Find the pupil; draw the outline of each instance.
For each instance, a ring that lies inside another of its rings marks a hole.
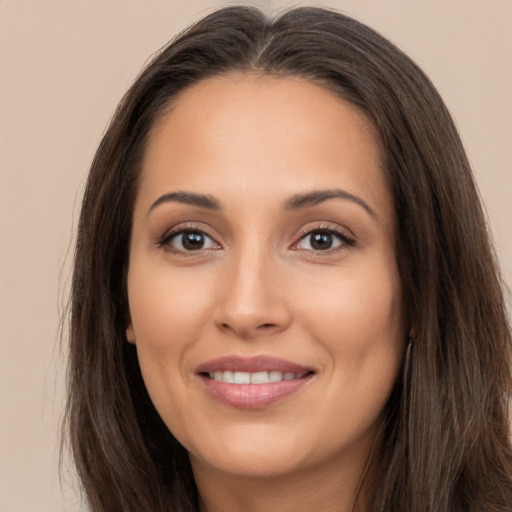
[[[312,239],[311,246],[316,250],[323,250],[331,248],[332,244],[332,235],[329,233],[317,233],[312,235]]]
[[[201,249],[204,244],[204,235],[200,233],[196,232],[190,232],[183,235],[182,243],[184,248],[190,250],[196,250]]]

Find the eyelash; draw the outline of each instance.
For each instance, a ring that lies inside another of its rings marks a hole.
[[[324,250],[317,250],[311,249],[311,252],[318,254],[330,254],[356,245],[355,239],[349,236],[346,231],[330,226],[322,225],[311,229],[307,228],[300,236],[298,242],[294,243],[293,247],[297,246],[302,241],[316,233],[319,233],[333,235],[340,241],[340,245],[337,247]]]
[[[355,246],[356,242],[352,237],[348,236],[346,232],[326,225],[306,230],[301,234],[298,241],[293,244],[292,249],[308,237],[316,233],[319,233],[332,235],[338,239],[340,243],[339,247],[324,249],[326,250],[316,249],[308,249],[315,254],[330,254],[346,248]],[[205,230],[193,225],[190,225],[166,232],[157,243],[158,248],[163,248],[175,253],[192,255],[203,250],[218,250],[216,249],[205,249],[201,248],[196,250],[185,250],[172,247],[171,242],[179,236],[189,233],[195,233],[206,237],[220,247],[220,244],[211,236]]]
[[[204,229],[200,229],[198,226],[192,225],[185,225],[187,226],[182,226],[177,229],[166,232],[162,236],[157,243],[157,247],[165,249],[171,252],[188,255],[194,255],[194,253],[199,252],[206,249],[198,249],[197,251],[189,250],[190,251],[179,249],[172,247],[171,242],[179,236],[189,233],[195,233],[201,235],[203,235],[211,240],[220,247],[220,244],[217,243],[212,236],[209,235]]]

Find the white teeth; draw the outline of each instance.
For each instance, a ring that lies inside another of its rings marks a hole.
[[[269,374],[269,382],[275,382],[283,380],[283,372],[279,371],[270,371]]]
[[[234,378],[234,383],[237,384],[250,384],[250,373],[248,372],[234,372],[233,376]]]
[[[268,372],[264,371],[260,372],[252,373],[250,375],[250,380],[251,384],[257,384],[268,383],[269,381],[269,376]]]
[[[231,371],[216,371],[209,373],[209,377],[214,380],[227,383],[242,384],[260,384],[276,382],[284,380],[293,380],[302,378],[306,373],[301,373],[295,374],[290,372],[272,371],[264,371],[249,373],[251,372]]]

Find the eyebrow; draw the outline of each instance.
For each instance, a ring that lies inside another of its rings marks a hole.
[[[219,201],[212,196],[182,191],[177,191],[164,194],[153,203],[149,209],[148,214],[155,208],[161,204],[168,202],[177,202],[200,207],[215,211],[221,210],[221,205]]]
[[[286,200],[283,206],[285,211],[293,211],[301,209],[310,208],[328,200],[337,198],[350,201],[360,206],[376,220],[378,217],[374,210],[361,198],[343,190],[339,189],[333,189],[331,190],[321,190],[309,192],[302,194],[297,194]],[[210,195],[181,191],[177,191],[167,193],[161,196],[153,203],[149,209],[148,214],[155,208],[161,204],[169,202],[176,202],[196,206],[214,211],[220,211],[222,208],[220,201]]]
[[[322,190],[299,194],[293,196],[285,202],[284,207],[285,211],[291,211],[315,206],[323,202],[331,199],[338,198],[350,201],[360,206],[375,219],[379,219],[374,210],[361,198],[343,190],[339,189],[333,189],[331,190]]]

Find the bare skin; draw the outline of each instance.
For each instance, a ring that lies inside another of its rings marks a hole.
[[[236,74],[206,80],[184,91],[153,129],[147,148],[134,212],[128,281],[130,316],[126,339],[136,345],[141,369],[149,394],[165,424],[188,451],[201,500],[201,512],[309,512],[313,510],[352,512],[356,491],[402,359],[405,336],[400,282],[394,252],[395,223],[392,200],[380,163],[379,150],[370,122],[349,104],[303,79]],[[217,377],[220,358],[224,365],[248,364],[247,368],[231,368],[243,377],[257,373],[270,378],[261,360],[305,369],[292,372],[292,383],[266,384],[271,394],[260,393],[259,383],[233,384],[222,370]],[[257,360],[261,368],[244,371]]]

